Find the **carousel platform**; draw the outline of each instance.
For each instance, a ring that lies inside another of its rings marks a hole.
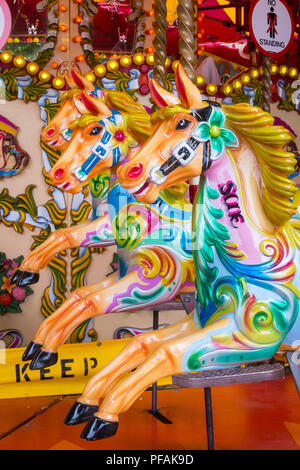
[[[148,412],[151,407],[152,397],[151,391],[146,391],[127,413],[121,416],[117,434],[109,439],[92,442],[85,441],[80,438],[81,431],[85,425],[71,426],[64,425],[64,419],[76,396],[53,396],[49,397],[5,399],[0,400],[0,450],[158,450],[207,450],[204,395],[201,389],[187,388],[158,390],[157,398],[159,410],[171,423],[163,423]],[[300,416],[299,395],[291,374],[287,374],[284,379],[267,382],[220,386],[212,388],[215,450],[300,450]]]

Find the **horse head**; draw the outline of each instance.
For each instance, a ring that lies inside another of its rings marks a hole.
[[[93,84],[74,70],[72,70],[70,75],[66,75],[66,80],[69,87],[69,90],[63,93],[61,99],[61,105],[58,111],[53,118],[42,131],[41,134],[42,139],[49,145],[58,150],[64,150],[66,147],[71,136],[70,123],[80,116],[80,112],[76,104],[81,100],[80,95],[83,91],[90,94],[94,94],[97,90]]]
[[[81,116],[69,125],[72,132],[72,137],[67,147],[55,165],[49,172],[49,176],[55,186],[76,194],[93,177],[116,165],[142,142],[149,135],[151,126],[149,116],[142,105],[137,103],[128,95],[118,92],[112,92],[106,95],[106,102],[115,107],[111,108],[101,100],[82,92],[80,96],[73,99],[74,105]]]
[[[137,199],[152,203],[157,197],[160,191],[172,185],[197,175],[201,174],[201,168],[206,165],[211,150],[208,144],[199,134],[199,124],[207,121],[212,111],[212,107],[207,103],[203,102],[199,91],[186,75],[181,65],[177,65],[175,77],[179,98],[175,95],[164,90],[155,80],[151,80],[151,92],[152,98],[160,109],[151,116],[153,127],[151,136],[136,155],[128,162],[120,167],[117,174],[120,183],[131,192],[135,194]]]

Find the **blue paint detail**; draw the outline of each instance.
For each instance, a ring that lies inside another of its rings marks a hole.
[[[80,171],[84,172],[87,176],[88,174],[100,160],[99,156],[93,153],[90,156],[86,161],[81,167]]]
[[[217,309],[215,304],[212,302],[211,301],[208,303],[207,310],[205,310],[203,309],[198,301],[196,301],[196,311],[198,311],[199,320],[200,326],[202,329],[206,324],[206,323],[211,316],[215,313]]]
[[[101,140],[101,144],[102,142],[105,146],[108,143],[111,138],[111,134],[107,131],[106,130]]]
[[[102,156],[104,156],[106,154],[106,150],[100,143],[95,149],[94,147],[94,151],[98,153]]]
[[[121,153],[119,147],[115,147],[114,149],[113,147],[113,166],[117,164],[117,162],[118,164],[121,156]]]
[[[6,177],[14,175],[18,173],[18,170],[16,170],[10,169],[12,170],[0,170],[0,176],[2,176]]]

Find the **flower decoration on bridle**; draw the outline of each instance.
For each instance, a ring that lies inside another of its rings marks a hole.
[[[111,139],[109,143],[110,148],[119,147],[121,158],[127,155],[129,148],[136,147],[137,143],[130,133],[128,131],[126,118],[120,114],[116,116],[115,123],[107,119],[103,119],[105,123],[105,127],[107,131],[112,135]]]
[[[239,142],[235,134],[230,130],[224,127],[223,127],[225,120],[225,116],[222,110],[218,108],[213,108],[213,111],[208,121],[209,122],[201,122],[194,133],[194,137],[198,139],[201,142],[210,142],[211,146],[211,152],[210,159],[215,160],[219,158],[222,154],[226,146],[235,148],[239,146]]]

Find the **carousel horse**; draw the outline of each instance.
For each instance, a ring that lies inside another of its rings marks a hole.
[[[66,423],[73,424],[80,411],[95,403],[94,389],[98,390],[98,399],[104,398],[95,414],[83,430],[81,437],[88,440],[101,439],[115,434],[118,424],[119,414],[125,412],[150,385],[160,379],[175,374],[222,368],[269,359],[275,354],[285,336],[295,323],[299,307],[299,249],[300,245],[299,226],[294,224],[292,217],[298,208],[292,201],[296,191],[294,183],[288,178],[295,164],[294,155],[283,150],[290,137],[289,131],[280,126],[274,126],[272,117],[261,109],[245,104],[226,106],[202,101],[200,93],[179,65],[176,69],[176,86],[179,98],[172,96],[153,81],[151,86],[152,98],[160,108],[152,117],[155,126],[153,134],[135,156],[118,169],[118,180],[139,199],[149,204],[156,199],[160,191],[177,182],[200,175],[200,183],[193,207],[192,230],[193,255],[195,264],[197,296],[195,309],[187,318],[166,328],[139,335],[128,342],[124,349],[87,383],[82,395],[67,416]],[[120,381],[124,373],[134,371]]]
[[[91,82],[74,70],[71,70],[71,75],[66,74],[66,79],[69,89],[61,95],[61,104],[55,115],[47,125],[41,132],[41,140],[60,153],[66,149],[70,141],[72,132],[74,133],[77,121],[80,116],[87,111],[81,99],[81,93],[84,92],[101,100],[105,101],[109,101],[108,94],[105,94],[99,87],[95,87]],[[24,263],[12,278],[12,282],[19,285],[25,285],[37,283],[39,279],[38,271],[42,268],[36,258],[38,254],[39,250],[33,252],[24,259]],[[105,201],[106,191],[100,190],[100,197],[93,198],[93,206],[92,219],[96,219],[98,210],[96,207]],[[96,182],[98,186],[105,189],[108,185],[109,175],[109,171],[104,171],[96,176]],[[106,242],[99,245],[101,246],[110,246],[115,244],[113,234],[106,231]],[[50,236],[47,241],[50,245],[54,241],[53,236]],[[94,240],[93,246],[97,246],[96,240]],[[116,92],[114,96],[119,95]],[[73,124],[71,129],[71,122]],[[93,179],[90,182],[91,185]]]
[[[101,282],[75,290],[58,310],[44,321],[24,353],[23,360],[31,360],[30,369],[38,369],[55,364],[57,360],[57,348],[67,340],[74,329],[87,319],[106,313],[142,310],[172,299],[182,292],[194,291],[194,269],[191,250],[191,221],[192,207],[181,191],[187,188],[185,184],[163,191],[152,205],[137,202],[131,194],[120,186],[115,176],[119,162],[126,156],[130,159],[150,132],[150,118],[142,106],[135,102],[127,95],[115,92],[114,103],[122,112],[109,108],[100,100],[83,93],[81,99],[89,112],[83,114],[70,125],[71,129],[75,128],[68,146],[51,170],[48,175],[53,184],[71,193],[78,193],[90,178],[108,168],[112,169],[108,194],[108,213],[93,222],[55,231],[48,239],[25,258],[19,271],[11,281],[18,282],[19,275],[26,279],[44,267],[52,257],[62,250],[78,247],[106,245],[111,242],[110,236],[112,232],[117,246],[120,263],[119,273],[111,275]],[[125,114],[126,99],[129,103]]]

